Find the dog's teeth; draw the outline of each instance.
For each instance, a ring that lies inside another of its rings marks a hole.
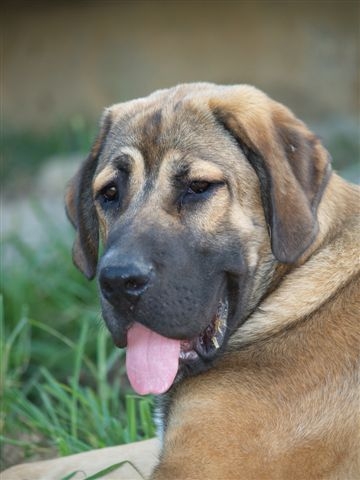
[[[220,320],[216,323],[215,328],[215,332],[219,334],[220,334],[221,337],[223,334],[224,327],[225,325],[223,324],[225,323]]]
[[[215,336],[212,338],[212,342],[216,349],[220,348],[219,347],[219,344],[216,337]]]

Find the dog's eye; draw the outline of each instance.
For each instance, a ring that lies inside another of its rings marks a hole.
[[[112,202],[116,201],[118,198],[118,191],[115,185],[111,184],[103,188],[100,193],[102,199],[105,203]]]
[[[180,209],[187,204],[198,203],[199,201],[203,201],[207,199],[220,187],[225,183],[221,181],[215,182],[211,182],[200,180],[190,182],[187,187],[187,188],[182,195],[179,202],[178,207],[179,211]]]
[[[201,194],[205,192],[210,188],[211,185],[212,184],[206,181],[193,181],[189,186],[187,192],[189,194]]]

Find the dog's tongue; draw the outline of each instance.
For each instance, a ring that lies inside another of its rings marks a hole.
[[[166,392],[172,384],[175,378],[178,368],[180,349],[180,340],[170,339],[162,336],[139,323],[134,323],[132,327],[128,330],[127,339],[126,367],[128,377],[133,388],[138,394],[143,395],[150,393],[159,394]]]

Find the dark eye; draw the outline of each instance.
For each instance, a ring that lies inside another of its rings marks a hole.
[[[189,186],[187,192],[189,194],[201,194],[205,192],[210,188],[211,185],[212,184],[206,181],[193,181]]]
[[[116,186],[112,184],[103,188],[100,193],[102,199],[105,203],[112,202],[116,201],[118,198],[118,191]]]
[[[178,206],[179,212],[184,205],[189,204],[201,202],[206,200],[220,187],[224,185],[224,181],[211,182],[200,180],[190,182],[187,187],[187,188],[180,198]]]

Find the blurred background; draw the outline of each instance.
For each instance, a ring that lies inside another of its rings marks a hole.
[[[121,355],[115,357],[103,331],[105,340],[97,340],[99,317],[95,288],[86,284],[72,266],[69,253],[73,234],[65,219],[62,202],[65,185],[90,147],[102,109],[113,103],[145,95],[156,89],[191,81],[208,81],[227,84],[251,83],[287,105],[320,136],[333,157],[334,168],[346,178],[356,182],[360,180],[359,111],[360,64],[359,2],[348,0],[229,1],[225,0],[111,1],[14,1],[2,6],[3,51],[1,65],[1,138],[3,154],[1,180],[1,217],[3,250],[2,287],[4,298],[5,366],[2,373],[2,392],[13,392],[5,399],[1,422],[7,464],[15,463],[27,455],[43,457],[55,452],[63,454],[100,445],[98,441],[80,434],[76,423],[88,421],[89,396],[84,403],[84,418],[80,415],[82,404],[74,392],[82,386],[105,392],[97,413],[99,424],[88,429],[109,430],[102,444],[116,443],[153,434],[147,421],[144,404],[132,404],[129,395],[122,405],[126,414],[122,431],[116,422],[113,432],[121,430],[123,436],[109,434],[118,407],[113,393],[104,389]],[[63,418],[57,418],[61,401],[56,395],[56,382],[66,385],[70,400],[68,413],[65,400]],[[79,366],[85,354],[78,345],[86,346],[89,364]],[[81,329],[90,324],[90,335]],[[128,431],[129,418],[133,420],[132,430]],[[40,416],[48,411],[48,421]],[[62,428],[54,432],[55,423]]]

